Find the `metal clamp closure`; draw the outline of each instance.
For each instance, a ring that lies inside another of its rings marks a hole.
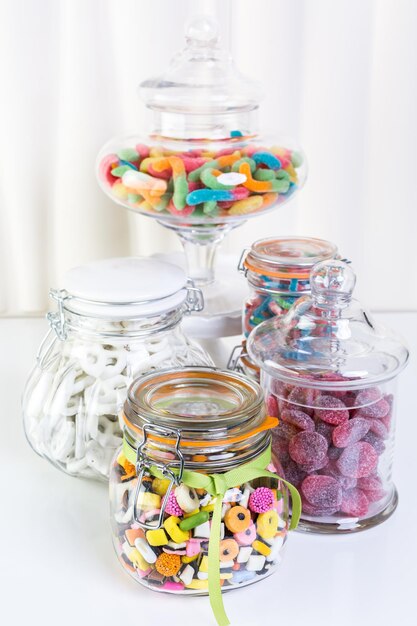
[[[178,486],[181,481],[184,468],[184,458],[180,448],[181,432],[176,429],[170,429],[150,424],[146,424],[143,428],[143,439],[137,449],[136,469],[137,479],[137,483],[133,505],[133,513],[134,519],[142,527],[146,529],[153,530],[161,528],[163,521],[166,506],[171,492],[174,485]],[[160,509],[158,520],[151,523],[146,521],[138,511],[138,503],[141,492],[143,495],[143,501],[145,501],[146,488],[143,484],[143,480],[145,473],[151,474],[151,468],[157,469],[164,477],[170,481],[162,503]],[[162,437],[173,438],[174,436],[176,440],[174,452],[175,452],[175,458],[166,463],[156,461],[149,458],[146,454],[145,448],[146,448],[149,433]]]
[[[230,355],[227,365],[227,369],[237,372],[244,373],[243,368],[241,364],[241,358],[246,355],[245,351],[242,345],[240,344],[234,347]]]
[[[204,297],[202,291],[197,287],[195,287],[193,281],[189,279],[187,282],[187,296],[185,301],[186,313],[199,312],[203,310],[204,306]]]
[[[58,305],[58,312],[49,312],[47,315],[47,319],[50,325],[51,329],[53,329],[60,340],[66,340],[67,336],[67,331],[65,323],[64,308],[64,302],[68,297],[68,293],[64,290],[59,290],[51,289],[49,293],[50,297],[56,301]]]
[[[248,269],[244,267],[244,262],[247,256],[250,251],[250,248],[246,248],[242,251],[237,267],[238,271],[242,273],[246,276],[247,274]]]

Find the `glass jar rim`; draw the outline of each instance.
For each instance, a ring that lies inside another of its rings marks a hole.
[[[143,427],[148,424],[178,430],[181,434],[181,446],[192,448],[206,448],[237,443],[258,435],[262,435],[276,425],[277,420],[266,415],[262,389],[258,384],[240,373],[208,367],[191,367],[163,370],[140,378],[133,382],[128,391],[128,395],[121,416],[127,429],[136,439],[142,435]],[[175,440],[151,435],[149,439],[166,445],[175,445]]]
[[[310,237],[292,237],[285,236],[260,239],[254,242],[243,260],[243,267],[248,271],[274,278],[280,278],[287,279],[296,278],[308,280],[311,268],[318,262],[335,257],[338,251],[336,245],[326,240]]]

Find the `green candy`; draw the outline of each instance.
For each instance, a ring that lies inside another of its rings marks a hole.
[[[290,181],[285,179],[276,179],[273,183],[273,190],[274,192],[283,193],[287,193],[290,187]]]
[[[301,154],[302,153],[296,152],[298,151],[293,151],[291,155],[291,162],[294,167],[296,167],[296,168],[301,166],[303,162],[303,158]]]
[[[184,531],[190,530],[204,523],[208,520],[210,516],[209,512],[205,511],[200,511],[200,512],[187,518],[184,518],[179,524],[179,528]]]
[[[289,183],[290,181],[290,176],[287,171],[283,169],[279,169],[276,173],[276,178],[280,180],[287,180]]]
[[[143,199],[142,196],[141,196],[137,194],[129,193],[127,197],[128,202],[132,203],[136,203],[142,200]]]
[[[132,171],[132,168],[128,166],[124,165],[120,166],[119,166],[111,170],[111,174],[116,177],[122,177],[125,172],[128,171]]]
[[[206,214],[212,214],[216,211],[217,207],[217,201],[213,200],[209,200],[211,201],[206,201],[203,205],[203,213]]]
[[[276,174],[275,171],[268,169],[264,169],[260,168],[254,172],[253,177],[255,180],[262,181],[267,181],[272,180],[276,178]]]
[[[252,159],[248,157],[242,157],[242,158],[236,161],[232,166],[232,171],[235,172],[239,172],[239,168],[242,163],[247,163],[249,164],[251,173],[253,174],[257,168],[256,162]]]
[[[219,182],[216,177],[213,173],[211,168],[207,168],[201,172],[200,179],[204,184],[207,187],[214,190],[229,190],[234,189],[235,185],[225,185]]]
[[[185,176],[180,176],[175,180],[174,185],[173,203],[176,209],[181,210],[186,206],[186,197],[189,191],[188,186],[187,180],[186,180]]]
[[[127,161],[136,161],[139,159],[139,155],[135,149],[131,148],[124,148],[117,152],[117,156],[122,160]]]
[[[207,162],[198,168],[190,172],[188,176],[189,180],[193,182],[198,182],[203,171],[204,171],[209,168],[210,169],[217,168],[218,166],[218,162],[217,160],[214,160]]]

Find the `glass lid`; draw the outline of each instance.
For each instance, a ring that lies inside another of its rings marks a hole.
[[[140,433],[145,425],[150,424],[157,427],[180,430],[182,445],[202,444],[206,442],[218,445],[220,440],[241,441],[254,434],[269,429],[274,418],[266,419],[262,391],[258,384],[242,375],[233,372],[201,367],[187,367],[180,370],[166,370],[139,378],[130,387],[124,409],[124,420],[129,429]]]
[[[331,387],[356,388],[387,380],[399,373],[408,360],[408,351],[401,339],[382,325],[375,322],[356,300],[352,298],[356,277],[351,267],[342,261],[328,260],[315,265],[310,274],[311,295],[300,298],[286,315],[263,322],[253,330],[247,341],[248,353],[258,366],[273,376],[285,382],[311,387],[327,388],[331,379]]]
[[[253,243],[244,260],[243,264],[246,269],[271,276],[275,275],[274,271],[281,269],[288,273],[295,274],[299,273],[303,275],[309,274],[312,267],[317,263],[337,256],[337,248],[333,243],[320,239],[308,237],[274,237],[259,240]]]
[[[139,90],[147,107],[153,111],[153,129],[148,136],[135,135],[113,139],[104,146],[97,160],[97,176],[102,189],[116,202],[128,208],[153,217],[172,227],[187,228],[235,224],[273,208],[287,200],[304,185],[306,169],[304,156],[293,141],[274,135],[262,137],[257,134],[257,113],[260,91],[259,84],[238,73],[229,51],[219,46],[216,24],[206,17],[193,20],[187,28],[185,48],[173,58],[167,69],[161,76],[144,81]]]

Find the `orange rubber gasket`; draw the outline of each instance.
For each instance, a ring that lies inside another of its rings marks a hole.
[[[256,434],[276,427],[279,422],[278,418],[270,416],[267,416],[261,425],[241,435],[225,439],[221,439],[214,441],[181,441],[181,447],[210,447],[222,445],[226,445],[240,442]],[[161,437],[148,433],[148,440],[175,446],[177,440]],[[129,421],[124,412],[120,415],[127,426],[134,431],[140,434],[142,433],[142,429],[134,425]]]
[[[297,279],[308,279],[310,275],[311,268],[303,272],[296,272],[292,273],[271,271],[262,269],[253,265],[245,259],[243,263],[244,267],[258,274],[261,274],[273,277],[282,278],[290,280],[294,278]]]

